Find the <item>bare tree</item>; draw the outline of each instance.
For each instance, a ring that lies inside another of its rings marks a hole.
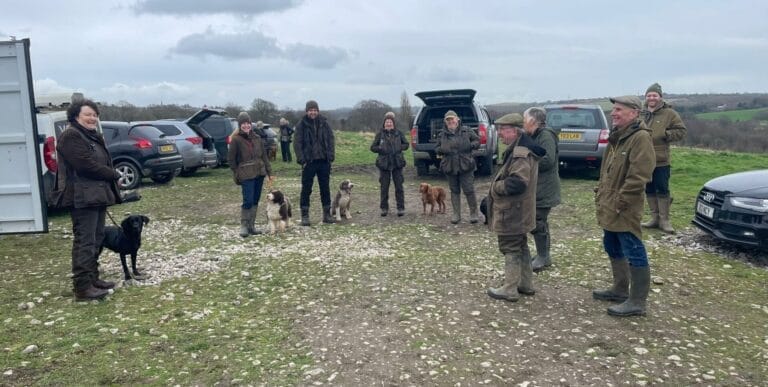
[[[413,113],[411,104],[410,104],[407,92],[404,90],[401,95],[400,102],[401,102],[400,111],[400,116],[397,123],[399,130],[407,132],[409,131],[411,123],[413,122]]]
[[[259,98],[255,98],[252,103],[249,113],[253,121],[263,121],[264,123],[277,124],[280,117],[278,112],[277,105],[269,101]]]
[[[348,118],[345,125],[344,125],[347,130],[377,131],[381,128],[384,116],[387,112],[393,110],[391,106],[376,100],[363,100],[355,105]]]
[[[246,110],[243,106],[235,104],[236,103],[228,103],[225,107],[224,109],[229,117],[231,117],[236,118],[239,113]]]

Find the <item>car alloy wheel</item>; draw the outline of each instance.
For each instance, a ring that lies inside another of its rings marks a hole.
[[[115,167],[116,171],[121,174],[122,185],[119,185],[121,189],[129,190],[137,188],[140,182],[141,176],[139,170],[133,164],[129,162],[124,161],[118,163]]]

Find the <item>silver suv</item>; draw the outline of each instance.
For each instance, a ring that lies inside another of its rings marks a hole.
[[[561,168],[599,168],[608,144],[608,136],[609,132],[606,117],[601,107],[597,105],[560,104],[543,106],[546,110],[546,124],[555,130],[559,137],[559,159]]]
[[[416,115],[411,132],[411,144],[418,176],[428,175],[430,165],[439,166],[439,161],[436,156],[435,149],[438,136],[444,127],[444,115],[449,110],[456,112],[460,118],[461,124],[474,130],[480,138],[480,149],[472,151],[477,163],[477,173],[483,175],[490,175],[493,170],[493,165],[497,163],[498,146],[497,133],[495,128],[486,109],[473,100],[477,91],[470,89],[426,91],[414,94],[423,101],[424,105]]]
[[[133,126],[140,124],[148,126],[153,126],[165,134],[166,138],[174,140],[183,160],[183,166],[180,176],[190,176],[196,172],[200,167],[214,167],[218,165],[218,159],[213,137],[204,130],[200,125],[201,122],[212,115],[223,115],[227,114],[223,110],[204,108],[196,113],[191,117],[185,120],[164,120],[133,122],[130,124]]]

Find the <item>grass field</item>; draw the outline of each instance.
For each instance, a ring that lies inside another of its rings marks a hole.
[[[726,118],[732,121],[748,121],[754,119],[758,113],[762,113],[768,111],[768,108],[761,108],[757,109],[733,110],[726,111],[701,113],[695,115],[697,119],[708,120],[717,120],[722,118]]]
[[[706,180],[725,173],[768,166],[768,156],[676,148],[672,152],[673,224],[680,234],[671,237],[652,230],[644,235],[655,279],[646,318],[615,319],[605,315],[606,303],[591,300],[591,289],[607,285],[610,275],[594,217],[593,178],[571,175],[563,180],[563,203],[551,213],[554,267],[535,277],[536,295],[513,304],[488,300],[486,287],[498,284],[503,264],[494,235],[481,225],[448,223],[449,215],[422,216],[416,188],[421,180],[445,186],[440,175],[417,180],[409,154],[406,174],[406,217],[378,216],[378,183],[369,146],[373,136],[365,133],[337,133],[337,158],[333,168],[332,185],[347,177],[356,183],[352,218],[336,225],[319,225],[318,190],[312,195],[312,228],[296,226],[281,236],[237,237],[239,194],[228,169],[205,170],[165,186],[149,184],[142,189],[143,200],[111,208],[112,214],[141,213],[150,216],[139,260],[153,278],[144,285],[124,284],[104,302],[74,303],[71,296],[70,270],[71,226],[67,213],[51,214],[49,234],[0,236],[0,385],[519,385],[764,385],[768,377],[768,270],[699,249],[685,239],[696,233],[690,225],[695,195]],[[288,194],[298,213],[299,165],[275,162],[276,186]],[[101,260],[104,277],[117,281],[121,272],[116,254],[108,253]],[[478,192],[488,190],[488,177],[475,180]],[[155,267],[168,267],[176,274],[163,277]]]

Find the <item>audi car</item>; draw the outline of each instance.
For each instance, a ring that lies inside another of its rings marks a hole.
[[[695,215],[692,222],[699,228],[719,239],[736,244],[768,250],[768,169],[730,174],[716,178],[707,182],[698,194],[695,206]]]

